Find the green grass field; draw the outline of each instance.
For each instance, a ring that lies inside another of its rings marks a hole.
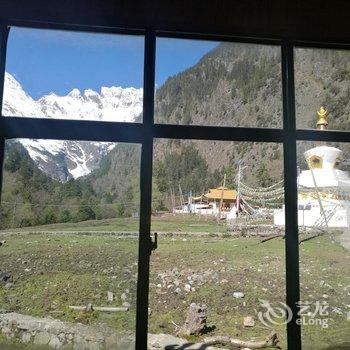
[[[6,239],[6,244],[0,247],[1,270],[11,275],[12,285],[0,285],[0,309],[38,316],[51,316],[60,319],[88,324],[105,323],[119,332],[134,332],[138,241],[136,237],[122,237],[118,235],[106,235],[104,231],[127,232],[137,231],[137,219],[115,219],[102,222],[99,227],[95,221],[78,224],[51,225],[44,227],[23,229],[1,234],[1,240]],[[226,234],[220,237],[212,233],[226,233],[226,227],[213,221],[200,221],[196,218],[191,218],[187,221],[180,217],[153,219],[153,229],[158,231],[192,233],[188,235],[159,235],[158,249],[151,256],[149,331],[153,333],[175,333],[174,323],[180,325],[184,322],[187,308],[191,302],[203,303],[207,305],[208,323],[213,329],[211,334],[231,335],[243,339],[264,338],[271,330],[258,321],[257,312],[264,311],[258,299],[268,300],[273,306],[285,301],[285,270],[284,239],[278,238],[262,243],[258,237],[231,237]],[[329,314],[329,326],[326,330],[318,326],[303,327],[304,349],[346,349],[345,344],[350,341],[349,323],[346,319],[346,314],[349,310],[350,276],[350,254],[330,236],[326,235],[300,244],[300,259],[302,300],[327,302],[338,310]],[[130,311],[112,314],[75,312],[69,310],[68,305],[85,305],[89,302],[96,306],[119,306],[123,303],[130,303]],[[282,348],[286,348],[286,336],[285,325],[276,325],[275,329],[281,341]],[[244,316],[253,316],[256,322],[254,328],[244,328],[242,322]],[[115,301],[107,301],[107,291],[114,292]],[[244,292],[244,298],[234,298],[233,292]],[[196,232],[206,232],[210,234],[197,236]]]
[[[22,232],[41,232],[45,231],[54,232],[60,231],[81,232],[102,231],[109,232],[117,232],[122,233],[135,232],[135,233],[139,231],[139,218],[119,218],[100,220],[93,220],[75,223],[63,223],[12,229],[7,230],[9,231]],[[168,232],[173,233],[190,232],[223,233],[227,232],[227,228],[224,224],[218,223],[215,219],[195,216],[181,216],[183,215],[174,216],[170,214],[161,215],[152,217],[152,231]]]

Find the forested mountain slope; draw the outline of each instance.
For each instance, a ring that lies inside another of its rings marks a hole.
[[[281,128],[282,124],[282,99],[279,49],[255,46],[221,44],[202,58],[196,65],[170,78],[156,91],[155,108],[155,121],[160,123]],[[25,182],[22,168],[8,167],[9,158],[14,157],[10,150],[14,145],[10,142],[7,147],[7,159],[5,163],[4,198],[10,203],[21,201],[34,204],[38,202],[63,203],[72,203],[74,210],[69,211],[70,216],[63,214],[63,209],[55,212],[52,220],[57,221],[109,217],[117,215],[130,215],[139,209],[140,146],[128,144],[119,144],[102,158],[97,169],[77,180],[72,179],[65,184],[52,180],[38,170],[23,149],[16,148],[32,169],[35,179]],[[275,144],[165,140],[156,140],[154,151],[154,210],[164,208],[171,188],[178,192],[180,183],[183,193],[191,190],[198,195],[210,187],[220,185],[226,172],[228,186],[234,186],[238,160],[242,162],[244,182],[266,186],[282,179],[283,161],[283,151],[281,145]],[[314,128],[316,123],[316,112],[322,104],[329,110],[329,129],[349,130],[350,94],[350,54],[324,50],[297,50],[295,56],[295,73],[297,125],[304,128]],[[312,143],[298,143],[298,162],[301,169],[306,167],[302,154],[305,149],[312,147]],[[46,222],[45,215],[35,211],[32,204],[26,209],[32,217],[41,216],[40,222]],[[14,210],[4,207],[2,214],[11,225],[16,225],[11,218]],[[346,159],[350,157],[349,144],[340,144],[341,148]],[[37,178],[43,179],[47,186],[36,187]],[[17,225],[27,225],[35,221],[26,220]],[[17,186],[22,181],[26,186]],[[25,197],[27,191],[31,196]]]
[[[221,44],[205,56],[194,66],[169,79],[156,93],[155,113],[157,122],[181,124],[216,125],[220,126],[269,127],[276,128],[282,126],[282,103],[280,55],[279,50],[261,46],[238,44]],[[329,129],[350,129],[350,53],[327,50],[313,50],[297,49],[295,55],[295,73],[297,124],[300,128],[315,128],[317,117],[316,113],[322,104],[329,110]],[[237,170],[237,162],[242,161],[242,166],[247,166],[246,175],[248,182],[255,182],[259,168],[265,168],[274,182],[281,178],[283,166],[283,151],[281,146],[274,144],[211,142],[194,141],[193,143],[212,171],[219,170],[230,165]],[[163,159],[167,153],[181,152],[180,141],[168,141],[160,140],[155,151],[156,161]],[[302,155],[306,148],[313,145],[298,143],[298,162],[301,169],[306,166]],[[346,159],[350,156],[349,145],[341,144]]]

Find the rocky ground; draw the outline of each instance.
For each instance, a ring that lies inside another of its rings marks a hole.
[[[18,342],[27,348],[32,348],[77,349],[92,350],[105,349],[124,350],[133,349],[135,345],[133,334],[128,334],[118,335],[113,329],[103,326],[95,327],[61,321],[51,318],[41,318],[15,313],[4,313],[0,315],[0,329],[3,336],[7,339],[6,346],[10,348],[11,341]],[[169,348],[180,349],[185,346],[189,350],[199,350],[203,348],[203,343],[191,343],[186,339],[167,334],[148,334],[148,350],[156,350]],[[216,348],[212,346],[206,346],[206,350],[215,350]],[[18,348],[23,348],[19,344]]]
[[[65,322],[50,318],[41,318],[15,313],[0,314],[0,327],[4,336],[9,339],[19,340],[21,343],[28,344],[34,347],[46,346],[58,349],[63,348],[74,347],[74,349],[94,349],[111,348],[123,350],[132,349],[134,344],[134,339],[132,334],[128,334],[121,335],[112,331],[112,330],[102,326],[93,328],[85,325]]]
[[[130,237],[121,237],[110,235],[91,235],[67,233],[35,233],[27,234],[23,233],[3,235],[1,239],[6,241],[0,248],[1,271],[0,298],[0,309],[38,317],[49,317],[67,322],[80,323],[87,326],[105,325],[121,334],[130,334],[134,332],[137,270],[137,239]],[[227,335],[242,339],[263,339],[272,331],[260,322],[258,316],[259,311],[265,311],[259,299],[268,300],[272,305],[279,306],[285,299],[284,239],[280,237],[263,243],[259,237],[233,237],[225,235],[219,237],[213,234],[198,237],[194,235],[164,236],[160,234],[157,249],[151,256],[149,328],[150,334],[163,334],[175,336],[179,326],[183,325],[189,305],[193,302],[204,303],[207,307],[207,332],[204,336]],[[336,340],[340,345],[349,341],[346,315],[350,308],[349,253],[331,236],[322,236],[300,244],[301,276],[301,290],[303,300],[327,302],[333,307],[329,309],[329,327],[325,329],[315,326],[303,327],[303,336],[307,344],[316,344],[317,349],[325,348]],[[92,312],[88,313],[70,310],[69,305],[87,305],[117,307],[124,305],[129,311],[116,313]],[[286,337],[285,325],[277,323],[274,327],[284,349]],[[188,336],[186,342],[201,343],[202,336]],[[250,316],[250,326],[243,324]]]

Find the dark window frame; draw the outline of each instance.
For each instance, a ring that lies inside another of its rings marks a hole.
[[[144,52],[144,76],[143,123],[129,123],[29,118],[10,116],[0,116],[0,162],[1,170],[3,165],[5,140],[13,138],[31,138],[73,140],[141,143],[142,147],[141,155],[139,249],[137,292],[136,337],[136,349],[147,349],[149,277],[149,265],[152,248],[151,229],[152,166],[153,158],[153,142],[155,138],[199,139],[208,140],[264,142],[275,142],[283,144],[284,158],[285,208],[285,261],[286,283],[286,302],[293,312],[293,320],[287,324],[287,337],[288,349],[301,349],[301,329],[297,322],[297,303],[300,299],[298,225],[297,220],[297,182],[296,147],[297,141],[325,141],[350,142],[350,131],[332,131],[296,130],[294,74],[294,48],[299,47],[349,50],[350,45],[333,43],[320,43],[294,40],[283,38],[277,39],[195,34],[191,33],[167,32],[150,29],[143,30],[122,28],[69,25],[55,23],[16,21],[0,22],[0,111],[2,109],[7,38],[11,26],[34,28],[117,34],[143,35],[145,39]],[[281,48],[282,72],[283,123],[283,129],[179,125],[154,124],[155,65],[156,37],[169,38],[179,38],[276,45]],[[0,175],[0,194],[2,183],[2,169]]]

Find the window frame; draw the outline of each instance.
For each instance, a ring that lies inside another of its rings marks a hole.
[[[297,303],[300,299],[298,226],[297,209],[297,176],[296,149],[297,141],[325,141],[350,142],[350,131],[323,131],[296,129],[294,71],[294,48],[300,47],[350,50],[350,45],[333,43],[319,43],[295,40],[288,38],[256,38],[236,36],[206,35],[191,33],[169,32],[145,28],[144,30],[112,27],[101,27],[58,24],[59,23],[14,21],[0,22],[0,112],[2,109],[7,40],[11,26],[26,28],[53,29],[97,33],[144,35],[143,123],[129,123],[31,118],[11,116],[0,116],[0,167],[3,168],[5,139],[26,138],[97,141],[141,143],[140,209],[136,327],[136,349],[147,349],[149,277],[150,257],[152,250],[151,225],[153,143],[155,138],[199,139],[206,140],[262,142],[274,142],[283,144],[284,162],[285,210],[285,262],[286,284],[286,303],[293,312],[293,318],[287,325],[287,339],[288,349],[301,349],[301,327],[297,324],[298,314]],[[281,49],[283,123],[282,129],[259,128],[202,126],[194,125],[175,125],[154,123],[156,37],[169,38],[200,39],[205,40],[276,45]],[[2,183],[2,169],[0,175],[0,195]]]

